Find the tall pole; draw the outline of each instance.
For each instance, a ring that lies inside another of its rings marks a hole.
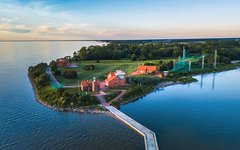
[[[80,96],[80,90],[79,79],[78,82],[78,93]]]
[[[183,60],[185,63],[185,54],[186,56],[185,52],[186,53],[185,49],[185,45],[183,48]]]
[[[215,50],[214,59],[214,69],[216,69],[217,56],[217,50]]]
[[[189,71],[191,71],[191,61],[189,61]]]
[[[204,61],[205,57],[206,56],[202,55],[202,71],[204,68],[204,63],[205,59]]]

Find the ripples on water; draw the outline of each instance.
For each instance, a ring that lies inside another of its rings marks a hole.
[[[66,112],[59,112],[51,110],[39,104],[35,99],[32,87],[27,76],[27,70],[28,66],[36,64],[40,62],[49,62],[54,59],[71,54],[76,50],[83,46],[88,46],[94,44],[100,44],[95,42],[20,42],[18,43],[4,42],[0,44],[0,69],[0,150],[19,149],[63,149],[104,150],[111,149],[115,150],[136,149],[144,149],[144,142],[142,137],[118,120],[111,116],[100,114],[95,115]]]

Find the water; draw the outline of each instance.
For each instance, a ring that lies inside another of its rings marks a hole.
[[[49,62],[54,59],[68,55],[71,55],[74,51],[79,49],[83,46],[87,46],[95,44],[101,44],[103,43],[91,42],[1,42],[0,45],[0,150],[19,149],[27,149],[31,150],[40,149],[67,149],[106,150],[111,149],[115,150],[130,149],[144,149],[144,142],[142,137],[118,120],[111,116],[100,114],[96,115],[54,111],[43,106],[36,101],[34,95],[33,90],[28,78],[27,73],[28,66],[34,65],[40,62]]]
[[[240,94],[239,90],[240,88],[240,69],[234,70],[225,72],[200,76],[195,77],[200,81],[187,85],[178,85],[167,87],[150,94],[139,100],[126,105],[121,108],[122,111],[149,128],[155,132],[157,137],[160,150],[240,150]]]

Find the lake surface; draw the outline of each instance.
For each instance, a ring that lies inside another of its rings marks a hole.
[[[177,85],[164,88],[154,92],[135,102],[122,106],[121,110],[125,113],[155,132],[157,137],[160,150],[240,150],[240,69],[219,73],[196,76],[199,81],[188,85]]]
[[[75,51],[79,49],[83,46],[100,45],[103,43],[91,42],[82,42],[78,41],[72,42],[64,42],[0,42],[0,125],[0,150],[19,149],[23,150],[26,149],[30,150],[41,149],[49,149],[53,150],[66,149],[97,150],[107,150],[144,149],[144,142],[142,137],[120,121],[111,116],[100,114],[96,115],[67,112],[60,112],[49,109],[36,102],[31,84],[30,83],[27,74],[27,70],[29,66],[42,62],[49,62],[54,59],[65,56],[70,55]]]

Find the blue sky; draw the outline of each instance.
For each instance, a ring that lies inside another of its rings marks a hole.
[[[187,0],[103,0],[43,0],[39,1],[23,0],[0,0],[0,40],[39,39],[60,39],[64,40],[81,39],[140,39],[163,38],[195,38],[218,37],[240,37],[240,0],[203,0],[199,1]]]

